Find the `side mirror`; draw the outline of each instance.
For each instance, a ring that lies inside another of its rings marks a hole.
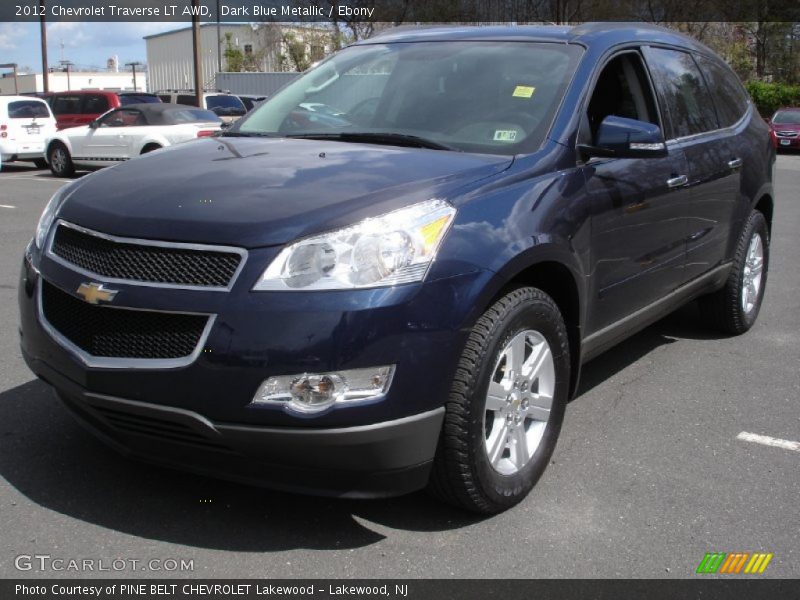
[[[600,124],[596,137],[596,146],[581,145],[577,147],[585,157],[643,158],[662,157],[667,156],[668,152],[662,132],[657,125],[633,119],[609,115]]]
[[[97,129],[99,126],[99,121],[97,120],[93,120],[95,121],[91,121],[88,125],[90,129]]]
[[[763,119],[766,124],[771,126],[772,124],[771,118],[765,117]]]

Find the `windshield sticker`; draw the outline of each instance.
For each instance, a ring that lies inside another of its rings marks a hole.
[[[531,98],[535,91],[535,87],[518,85],[514,90],[512,96],[519,98]]]
[[[517,134],[517,130],[496,130],[494,134],[493,141],[509,142],[514,142],[516,138]]]

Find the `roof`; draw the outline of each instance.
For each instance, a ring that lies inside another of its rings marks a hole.
[[[152,125],[165,124],[173,124],[176,123],[168,118],[168,113],[178,110],[184,111],[189,110],[200,110],[204,112],[211,112],[204,109],[187,105],[167,103],[141,103],[137,104],[131,104],[119,108],[125,110],[133,109],[141,111],[144,115],[148,123]],[[215,119],[219,118],[214,115]]]
[[[599,22],[582,24],[575,26],[535,25],[514,26],[451,26],[403,27],[387,30],[358,44],[382,43],[389,42],[477,40],[492,41],[541,41],[575,43],[587,46],[608,46],[627,41],[637,41],[669,44],[709,53],[709,49],[698,41],[677,31],[643,22]]]

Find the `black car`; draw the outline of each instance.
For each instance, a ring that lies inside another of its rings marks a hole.
[[[19,293],[22,353],[32,370],[55,388],[68,407],[101,438],[124,453],[162,464],[290,490],[354,497],[394,495],[427,487],[447,502],[488,514],[520,502],[541,475],[551,456],[583,363],[690,300],[698,299],[708,323],[729,334],[744,334],[757,319],[766,284],[774,194],[772,179],[775,154],[768,130],[733,72],[705,46],[669,30],[641,25],[586,24],[581,26],[448,28],[390,32],[346,48],[288,85],[222,135],[134,159],[66,185],[50,200],[24,257]]]

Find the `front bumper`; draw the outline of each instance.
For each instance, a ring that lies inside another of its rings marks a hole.
[[[192,411],[95,394],[81,388],[41,362],[32,360],[26,354],[25,359],[32,370],[58,390],[60,398],[84,426],[106,443],[124,455],[155,464],[225,479],[277,489],[320,495],[359,498],[394,496],[422,489],[427,483],[444,414],[443,408],[392,421],[357,427],[324,429],[268,427],[215,423]]]
[[[246,269],[231,293],[185,292],[135,289],[113,284],[132,306],[141,299],[161,310],[178,301],[189,303],[195,300],[201,305],[180,307],[217,315],[204,350],[186,367],[163,369],[130,369],[91,367],[54,338],[43,325],[37,299],[42,279],[72,293],[86,277],[43,257],[35,258],[30,247],[23,264],[19,290],[21,347],[27,364],[37,375],[55,387],[65,404],[99,437],[125,454],[144,460],[188,470],[278,488],[330,495],[357,497],[395,495],[419,489],[426,484],[439,437],[447,395],[467,331],[456,325],[470,305],[471,290],[478,288],[481,272],[417,286],[399,286],[395,289],[313,294],[251,293]],[[313,416],[292,413],[279,406],[250,403],[259,385],[271,375],[342,370],[385,364],[397,365],[392,385],[386,396],[362,404],[342,405]],[[219,303],[209,311],[210,301]]]

